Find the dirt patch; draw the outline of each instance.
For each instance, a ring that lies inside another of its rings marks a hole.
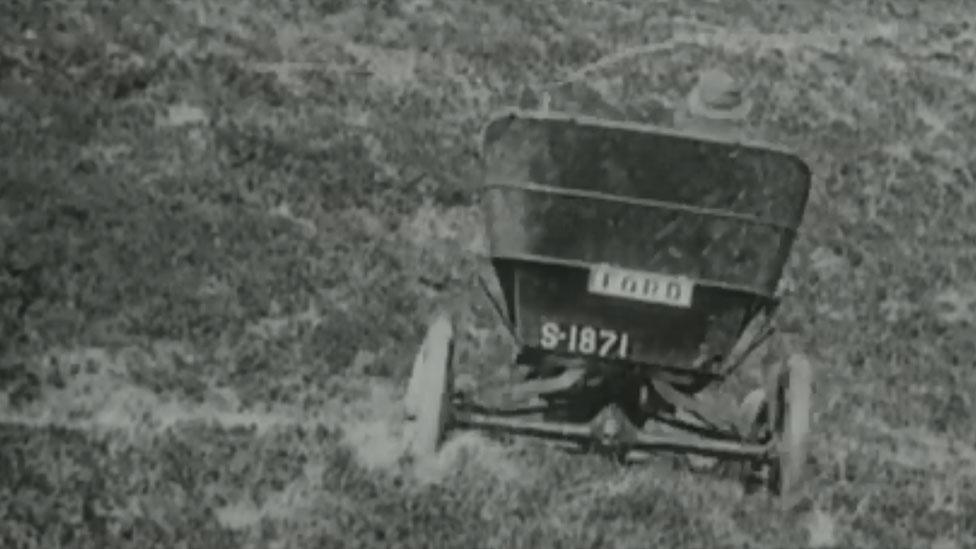
[[[443,481],[455,472],[470,467],[475,468],[481,473],[485,473],[502,482],[515,482],[524,478],[525,472],[513,459],[508,449],[487,437],[477,432],[456,433],[450,437],[436,457],[415,463],[414,472],[417,479],[424,483],[435,483]]]
[[[436,456],[422,459],[405,459],[409,451],[412,423],[406,419],[399,396],[401,392],[392,384],[375,379],[365,400],[344,410],[342,425],[344,442],[353,450],[359,463],[368,469],[407,473],[423,484],[438,483],[445,480],[457,471],[472,467],[487,473],[502,481],[514,481],[524,473],[518,467],[505,447],[481,434],[474,432],[459,432],[449,433],[443,446]]]
[[[0,422],[37,426],[52,426],[92,430],[109,430],[159,432],[186,422],[203,422],[225,427],[252,427],[261,433],[280,425],[317,424],[326,422],[327,416],[311,417],[302,410],[281,406],[259,409],[245,409],[234,391],[228,388],[210,387],[199,403],[172,395],[163,395],[136,384],[131,378],[131,369],[140,367],[147,356],[130,352],[113,352],[100,348],[81,348],[52,353],[47,376],[58,376],[61,380],[56,387],[48,385],[34,402],[15,408],[8,405],[0,407]]]
[[[392,383],[375,380],[371,385],[367,396],[364,400],[348,407],[343,413],[342,428],[344,441],[355,453],[360,464],[370,469],[390,469],[396,467],[408,447],[405,419],[395,387]]]
[[[81,348],[58,353],[57,362],[63,365],[64,380],[59,388],[47,387],[35,401],[15,409],[6,402],[0,408],[0,422],[38,427],[56,426],[82,430],[123,432],[133,436],[155,434],[184,425],[204,423],[224,428],[246,427],[254,430],[256,436],[284,427],[301,426],[312,428],[324,426],[341,430],[343,443],[353,451],[358,464],[368,469],[410,473],[423,483],[440,482],[456,469],[473,465],[503,480],[514,480],[521,474],[502,446],[476,433],[455,433],[450,436],[441,452],[431,460],[407,461],[411,427],[402,408],[402,388],[385,378],[363,376],[348,380],[344,398],[327,400],[314,414],[298,406],[278,405],[256,409],[242,406],[234,390],[227,388],[210,388],[201,403],[159,394],[133,383],[130,377],[130,368],[136,367],[131,353],[113,353],[101,348]],[[229,524],[258,512],[252,508],[235,504],[227,509]]]

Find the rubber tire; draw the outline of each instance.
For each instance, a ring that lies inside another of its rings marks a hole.
[[[812,366],[806,357],[796,353],[788,359],[777,384],[777,406],[776,437],[778,442],[777,453],[773,461],[769,477],[770,489],[783,498],[790,498],[803,479],[809,452],[808,444],[810,432],[813,375]]]
[[[415,457],[429,457],[436,454],[444,439],[450,423],[453,379],[453,348],[454,340],[452,323],[447,315],[441,314],[431,323],[415,359],[404,402],[407,418],[411,422],[409,451]]]

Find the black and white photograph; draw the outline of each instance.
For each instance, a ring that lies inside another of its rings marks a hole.
[[[976,0],[0,0],[0,549],[672,549],[976,549]]]

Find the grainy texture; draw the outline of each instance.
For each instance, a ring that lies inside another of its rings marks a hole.
[[[584,547],[963,548],[976,546],[976,425],[973,322],[976,318],[974,162],[976,115],[974,16],[971,2],[849,1],[844,2],[489,0],[350,1],[20,0],[0,3],[0,270],[34,269],[28,278],[2,274],[3,354],[0,358],[0,547],[236,548],[305,547]],[[469,283],[482,267],[473,253],[483,246],[476,138],[490,111],[516,103],[523,88],[550,85],[554,110],[588,90],[578,109],[666,123],[702,66],[724,65],[743,75],[757,107],[749,131],[799,150],[815,171],[809,210],[786,274],[796,288],[780,312],[794,348],[811,352],[817,367],[812,477],[799,511],[784,514],[763,496],[743,497],[734,481],[690,472],[666,459],[631,468],[532,442],[505,442],[456,433],[441,462],[425,468],[398,461],[396,406],[425,321],[439,305],[459,309],[459,373],[486,383],[506,380],[511,350],[490,308]]]

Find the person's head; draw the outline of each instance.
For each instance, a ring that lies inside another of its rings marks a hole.
[[[744,95],[741,84],[727,72],[720,69],[711,68],[701,72],[695,85],[687,97],[687,110],[692,116],[715,120],[742,120],[746,118],[751,110],[752,104]]]

